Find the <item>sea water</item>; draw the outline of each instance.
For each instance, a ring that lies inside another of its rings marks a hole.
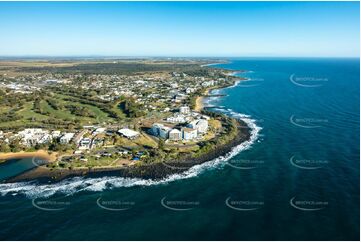
[[[359,84],[360,78],[359,59],[344,59],[236,58],[212,67],[246,71],[236,74],[247,79],[232,87],[212,92],[227,95],[206,100],[210,106],[217,106],[214,111],[244,119],[252,129],[252,140],[237,147],[228,155],[159,181],[113,177],[95,178],[73,178],[54,184],[39,184],[35,182],[0,184],[0,238],[10,240],[211,240],[359,240],[359,118]]]

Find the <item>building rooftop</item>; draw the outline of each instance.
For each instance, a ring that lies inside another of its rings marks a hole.
[[[127,137],[134,137],[139,135],[139,132],[126,128],[125,128],[118,130],[119,133]]]

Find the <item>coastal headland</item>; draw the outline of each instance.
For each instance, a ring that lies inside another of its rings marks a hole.
[[[16,182],[36,180],[43,182],[56,182],[68,178],[77,176],[90,177],[115,176],[149,179],[161,179],[173,174],[182,173],[195,165],[198,165],[203,163],[228,154],[235,147],[250,139],[250,129],[246,127],[247,125],[242,121],[237,121],[237,131],[235,136],[228,143],[220,145],[209,151],[197,157],[193,157],[185,156],[179,159],[172,160],[154,163],[138,166],[103,167],[93,168],[79,168],[70,170],[68,169],[53,169],[53,170],[43,166],[38,167],[12,178],[9,179],[5,182]]]
[[[37,157],[48,161],[47,165],[42,165],[8,179],[7,182],[12,182],[33,180],[56,181],[75,176],[87,176],[96,177],[106,175],[143,178],[161,179],[173,174],[182,173],[192,167],[228,154],[232,149],[250,138],[250,130],[245,122],[221,114],[208,111],[204,106],[204,98],[209,96],[211,90],[229,87],[244,78],[235,77],[233,71],[209,67],[206,61],[198,61],[196,65],[183,60],[172,63],[157,60],[156,62],[148,61],[136,65],[118,62],[123,74],[114,74],[114,63],[94,62],[82,67],[75,63],[64,66],[58,65],[52,69],[45,65],[44,70],[37,67],[26,67],[26,71],[34,71],[38,72],[55,70],[54,77],[67,77],[66,81],[55,79],[39,85],[33,90],[26,88],[23,92],[30,95],[27,99],[35,98],[33,104],[28,107],[26,102],[20,102],[21,108],[13,111],[14,115],[7,118],[10,122],[0,123],[6,133],[2,132],[1,136],[5,138],[1,144],[0,159],[7,160],[14,158]],[[98,80],[97,92],[87,93],[87,86],[78,84],[79,75],[73,76],[72,71],[84,68],[82,72],[87,73],[88,69],[97,70],[98,66],[109,70],[109,75],[87,74],[80,78],[85,83],[94,85],[94,77]],[[26,112],[33,112],[37,118],[31,118],[33,123],[21,119],[26,108],[31,108]],[[48,92],[44,97],[39,90]],[[98,94],[115,91],[110,95]],[[26,152],[35,148],[39,151]],[[7,103],[14,101],[8,98]],[[129,87],[129,81],[134,83]],[[22,110],[18,115],[16,110]],[[35,127],[22,130],[25,127]],[[15,78],[20,79],[18,73]],[[24,87],[20,84],[17,88]]]

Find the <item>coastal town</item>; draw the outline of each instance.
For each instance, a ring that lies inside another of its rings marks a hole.
[[[48,154],[46,166],[50,169],[90,169],[112,167],[128,167],[180,159],[184,157],[198,157],[206,153],[217,145],[227,143],[232,137],[229,132],[235,125],[224,117],[207,111],[203,107],[202,97],[210,96],[209,90],[232,85],[238,78],[234,77],[230,71],[209,67],[207,61],[180,60],[174,61],[146,61],[133,62],[117,61],[98,63],[76,64],[76,69],[71,66],[57,66],[57,62],[51,68],[45,65],[41,68],[28,66],[19,68],[1,70],[0,75],[0,111],[2,115],[0,125],[0,159],[5,159],[5,155],[27,153],[42,151]]]

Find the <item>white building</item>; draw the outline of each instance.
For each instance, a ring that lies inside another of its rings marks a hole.
[[[55,139],[60,137],[61,135],[61,131],[57,130],[53,131],[51,133],[52,138]]]
[[[31,146],[38,144],[42,144],[47,143],[51,141],[51,136],[49,133],[49,131],[38,128],[28,128],[30,129],[25,129],[22,131],[18,132],[17,136],[20,137],[24,145]]]
[[[118,129],[118,133],[123,136],[129,139],[134,139],[138,137],[139,137],[140,133],[136,131],[126,128],[124,128],[119,130]]]
[[[166,120],[167,122],[172,123],[182,123],[186,122],[186,119],[184,115],[174,115],[176,116],[168,117]]]
[[[197,90],[194,88],[189,88],[189,86],[186,90],[186,93],[189,94],[194,92]]]
[[[203,81],[202,86],[206,87],[213,86],[217,83],[213,80],[208,81],[204,82]]]
[[[190,108],[187,106],[182,106],[179,108],[179,112],[183,114],[189,114],[190,112]]]
[[[73,138],[75,134],[76,133],[65,133],[60,139],[60,143],[64,144],[68,144]]]
[[[93,135],[95,135],[100,134],[105,132],[107,130],[104,128],[100,128],[102,127],[95,129],[92,134]]]
[[[151,132],[154,136],[158,136],[164,139],[167,139],[170,131],[172,129],[162,124],[156,123],[155,123],[152,125]]]
[[[162,139],[167,139],[169,137],[169,133],[171,129],[172,128],[166,127],[168,126],[164,126],[160,128],[159,133],[159,137],[164,138]]]
[[[200,133],[206,133],[208,129],[208,121],[203,119],[197,119],[199,120],[195,120],[191,122],[186,126],[193,129],[198,129],[196,130]]]
[[[77,133],[76,134],[73,139],[73,142],[78,145],[79,145],[80,141],[82,140],[84,136],[88,131],[89,130],[83,130]]]
[[[197,138],[197,131],[196,129],[188,128],[183,128],[182,131],[183,135],[183,139],[186,140],[192,140]]]
[[[200,133],[206,133],[208,129],[208,121],[203,119],[200,119],[197,123],[197,131]]]
[[[151,128],[150,131],[151,134],[155,136],[158,136],[159,134],[159,130],[163,125],[164,124],[154,123]]]
[[[188,96],[184,94],[180,93],[176,95],[174,99],[174,102],[178,103],[181,102],[187,98]]]
[[[182,132],[180,130],[176,129],[171,129],[173,130],[169,131],[169,140],[176,141],[182,140]]]
[[[79,145],[79,149],[90,149],[92,140],[89,138],[84,138],[80,140]]]

